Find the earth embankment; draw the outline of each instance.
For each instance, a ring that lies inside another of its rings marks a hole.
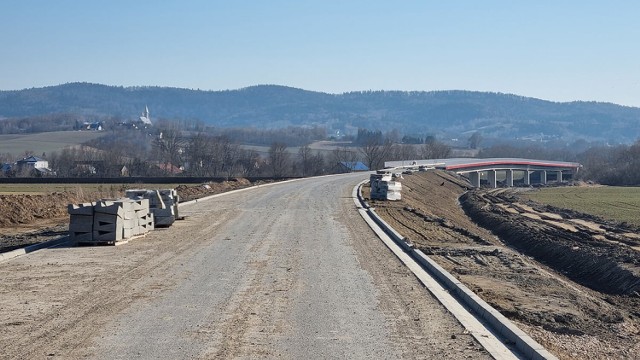
[[[523,202],[510,189],[474,190],[465,179],[446,172],[430,171],[404,175],[402,201],[396,202],[370,201],[371,206],[392,226],[491,305],[506,316],[561,359],[575,359],[636,358],[640,350],[640,297],[637,292],[640,248],[633,231],[618,224],[597,222],[593,216]]]

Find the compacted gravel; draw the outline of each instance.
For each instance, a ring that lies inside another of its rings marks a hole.
[[[0,358],[95,358],[99,359],[164,358],[438,358],[446,359],[490,358],[481,347],[374,235],[356,211],[351,195],[352,186],[367,177],[366,173],[303,180],[252,189],[200,202],[180,209],[186,219],[120,246],[58,248],[42,250],[0,263]]]

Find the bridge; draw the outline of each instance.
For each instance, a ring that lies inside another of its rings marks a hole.
[[[385,168],[407,169],[412,168],[433,168],[456,172],[467,177],[473,186],[480,187],[484,182],[494,189],[500,185],[510,187],[520,184],[522,185],[545,184],[549,182],[560,182],[572,179],[582,166],[580,163],[516,158],[487,158],[483,159],[471,158],[453,158],[449,159],[414,160],[385,162]]]

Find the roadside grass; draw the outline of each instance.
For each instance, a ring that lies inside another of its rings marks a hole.
[[[536,191],[524,192],[520,195],[534,201],[558,207],[570,209],[598,216],[605,219],[632,224],[636,226],[640,226],[640,187],[616,187],[603,186],[599,187],[569,187],[543,188]]]

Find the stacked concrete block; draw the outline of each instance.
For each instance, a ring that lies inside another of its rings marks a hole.
[[[371,199],[384,200],[401,200],[401,194],[402,186],[399,181],[394,181],[392,174],[371,174],[370,177],[370,195]]]
[[[148,201],[142,200],[133,200],[125,198],[113,200],[102,200],[88,206],[87,204],[75,205],[69,205],[70,221],[70,235],[75,242],[80,243],[103,244],[113,244],[147,232],[153,228],[152,218],[149,213]]]
[[[71,241],[77,243],[87,241],[91,241],[93,237],[93,214],[95,203],[84,203],[80,204],[68,204],[68,212],[70,216],[69,231],[69,236]]]
[[[134,190],[126,190],[126,197],[132,199],[147,199],[149,202],[149,206],[150,212],[153,216],[154,227],[167,227],[172,225],[175,220],[179,218],[178,211],[179,198],[175,189],[154,190],[140,189]]]
[[[93,242],[100,242],[113,243],[124,240],[133,236],[133,207],[130,202],[105,200],[97,202],[94,208],[94,223]]]
[[[133,199],[134,210],[135,214],[134,218],[136,219],[135,224],[134,232],[134,236],[143,234],[149,231],[153,230],[154,226],[153,220],[153,216],[150,212],[149,201],[148,199]]]

